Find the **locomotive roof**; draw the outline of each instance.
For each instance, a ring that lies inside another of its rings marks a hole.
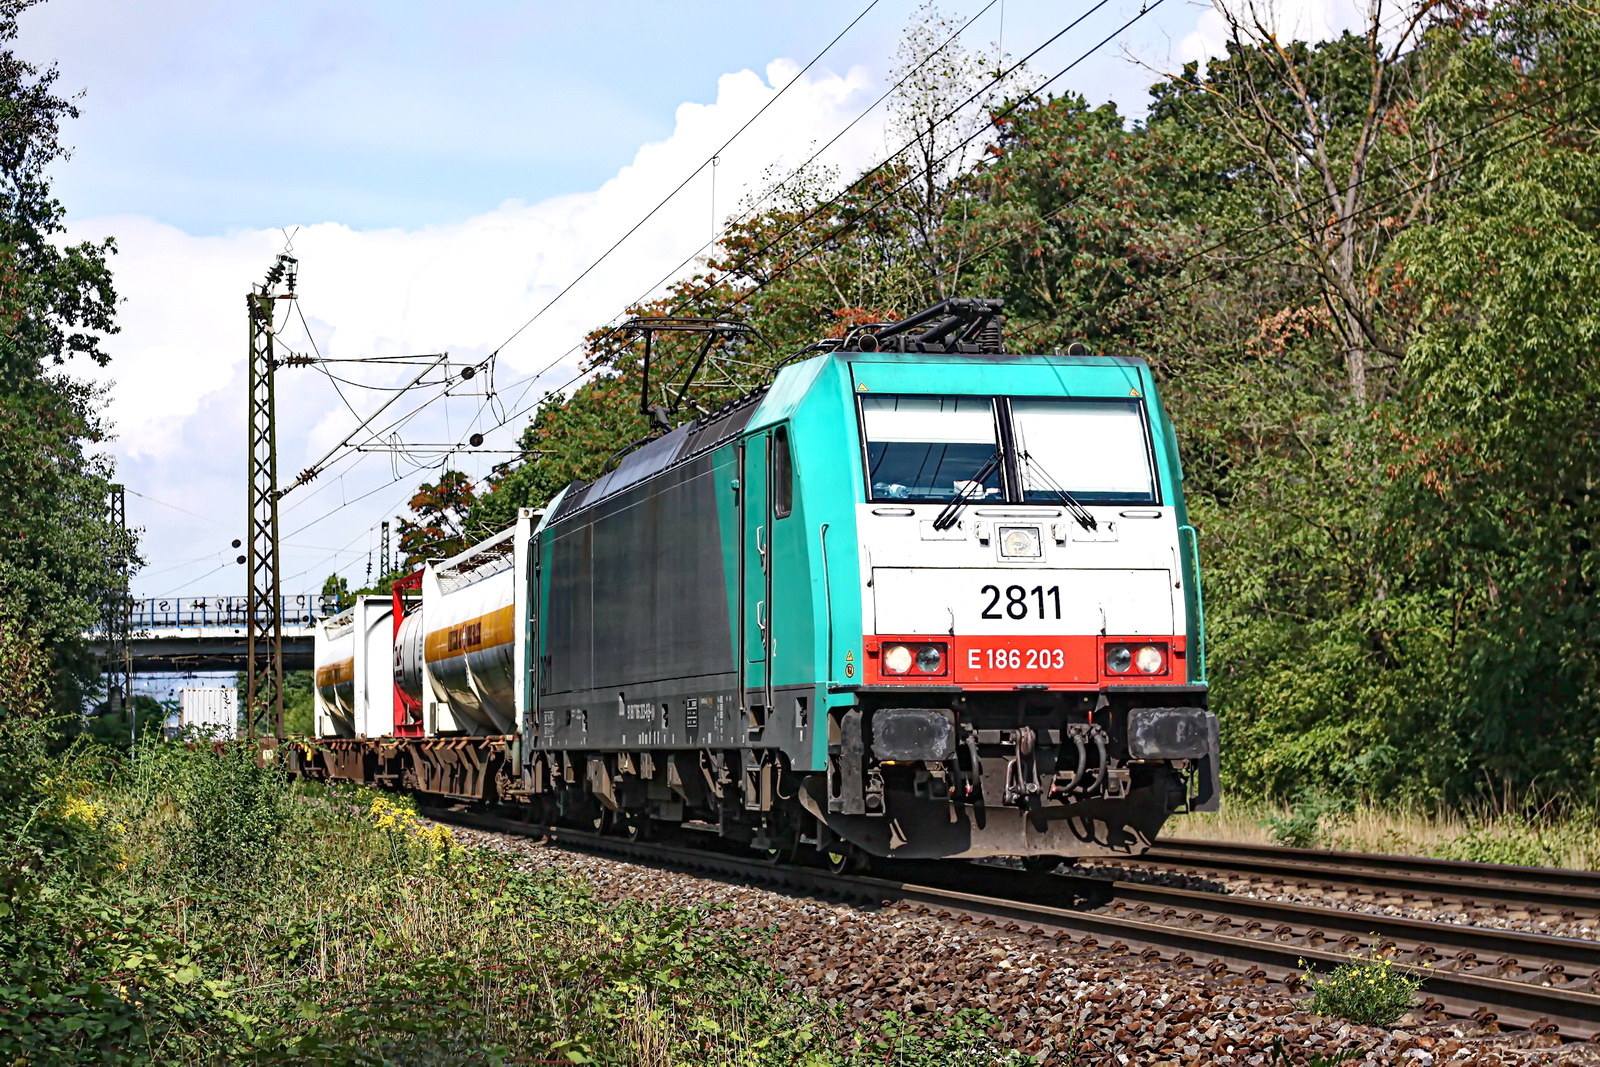
[[[744,396],[708,416],[702,417],[675,429],[626,454],[615,468],[590,483],[574,483],[568,487],[556,512],[548,521],[554,523],[582,509],[595,504],[676,464],[713,449],[736,436],[749,423],[766,391],[762,388]]]
[[[549,523],[561,521],[675,465],[712,450],[737,436],[749,423],[770,393],[780,409],[794,404],[810,388],[825,364],[936,364],[976,367],[1024,366],[1107,368],[1120,366],[1131,371],[1148,373],[1145,360],[1132,356],[995,353],[945,353],[836,350],[782,366],[772,385],[761,387],[733,401],[717,411],[676,428],[624,455],[616,467],[589,483],[570,483]]]

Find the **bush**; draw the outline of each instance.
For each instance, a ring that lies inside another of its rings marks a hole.
[[[358,788],[296,785],[242,748],[168,744],[143,745],[131,760],[114,753],[51,757],[35,745],[35,792],[53,827],[48,848],[38,834],[26,880],[9,880],[0,911],[0,1062],[143,1063],[496,1064],[526,1058],[581,1063],[679,1063],[798,1067],[1021,1065],[993,1036],[994,1020],[982,1014],[852,1019],[838,1006],[817,1002],[790,983],[770,964],[772,931],[722,927],[706,909],[597,901],[586,882],[555,872],[520,871],[508,854],[462,847],[446,828],[421,822],[405,799]],[[20,824],[11,812],[0,823],[14,833]]]
[[[1266,821],[1275,842],[1288,847],[1303,848],[1328,847],[1333,829],[1350,808],[1347,800],[1329,795],[1319,790],[1306,790],[1299,795],[1288,814],[1279,816],[1268,816]]]
[[[1416,995],[1423,982],[1423,977],[1398,969],[1391,959],[1373,952],[1354,956],[1325,977],[1307,974],[1306,979],[1312,991],[1308,1006],[1313,1013],[1342,1018],[1359,1024],[1384,1027],[1390,1026],[1416,1004]]]

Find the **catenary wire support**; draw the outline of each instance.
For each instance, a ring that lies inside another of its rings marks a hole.
[[[274,374],[276,368],[274,330],[276,301],[293,299],[297,259],[280,253],[260,286],[253,286],[247,297],[249,330],[248,411],[248,549],[247,676],[245,711],[248,737],[254,741],[270,726],[273,737],[283,738],[283,678],[281,605]]]
[[[107,556],[113,561],[111,579],[106,591],[102,611],[105,642],[106,709],[109,715],[125,708],[130,709],[131,739],[137,742],[137,724],[131,710],[131,637],[132,603],[130,592],[129,558],[124,485],[110,484],[107,493]]]
[[[391,529],[390,522],[386,520],[381,523],[381,532],[379,582],[385,581],[392,570],[391,547]]]

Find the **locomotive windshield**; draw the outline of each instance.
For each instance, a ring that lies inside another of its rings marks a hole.
[[[1009,401],[1023,500],[1030,503],[1056,503],[1059,498],[1054,486],[1062,487],[1084,503],[1155,503],[1156,497],[1141,401],[1116,399],[1099,400],[1018,398]]]
[[[985,397],[863,396],[861,406],[867,453],[872,499],[920,502],[950,501],[968,482],[988,468],[980,487],[971,487],[966,496],[975,501],[1002,495],[1000,465],[988,463],[998,449],[994,412],[991,400]]]
[[[1149,504],[1159,502],[1142,400],[1136,399],[876,395],[860,397],[871,501],[949,502],[962,492],[968,502],[1061,503],[1064,493],[1077,503]],[[988,462],[1006,445],[1012,449],[1006,464]]]

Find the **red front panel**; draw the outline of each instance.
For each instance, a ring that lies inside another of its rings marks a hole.
[[[1118,685],[1186,684],[1185,638],[1178,636],[1129,637],[1088,635],[1032,636],[983,635],[892,636],[868,634],[863,640],[866,653],[866,684],[957,686],[981,690],[1011,689],[1021,686],[1045,686],[1052,689],[1089,690]],[[1105,665],[1106,648],[1121,645],[1135,649],[1153,645],[1162,648],[1162,669],[1147,673],[1132,666],[1122,674],[1112,673]],[[885,669],[884,652],[896,644],[906,646],[913,654],[927,644],[941,647],[941,670],[931,673],[914,666],[901,674]]]

